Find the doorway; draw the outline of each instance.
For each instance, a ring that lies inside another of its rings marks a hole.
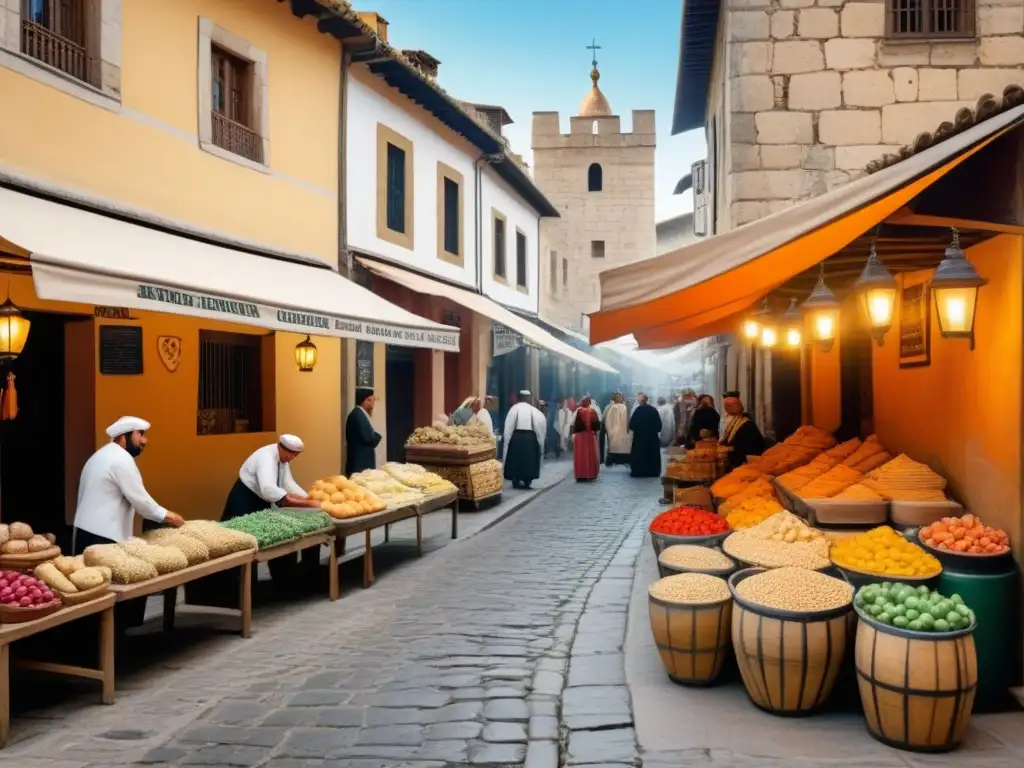
[[[24,312],[31,325],[25,348],[18,359],[0,368],[0,379],[6,389],[8,371],[14,375],[17,394],[18,414],[12,421],[0,421],[0,515],[5,523],[20,521],[29,524],[35,532],[56,534],[59,545],[71,537],[65,518],[65,371],[65,324],[69,318],[57,314]]]
[[[841,424],[836,433],[836,439],[843,441],[856,437],[866,437],[874,432],[873,404],[872,341],[868,334],[857,327],[841,333],[839,349],[840,359],[840,372]]]
[[[415,396],[414,383],[416,379],[415,372],[414,352],[410,348],[387,345],[386,350],[386,417],[387,461],[405,462],[405,443],[415,428]]]
[[[790,436],[800,427],[802,419],[801,374],[800,353],[791,352],[773,352],[771,356],[771,403],[772,417],[771,422],[775,435],[775,439],[780,442]]]

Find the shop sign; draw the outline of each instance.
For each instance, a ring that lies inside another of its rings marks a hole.
[[[374,345],[370,342],[356,341],[356,386],[360,388],[374,388]]]
[[[132,317],[128,308],[121,307],[101,306],[94,306],[94,317],[102,319],[117,319],[132,320],[137,318]]]
[[[133,305],[139,309],[149,309],[223,320],[232,320],[279,330],[348,338],[366,341],[437,349],[447,351],[459,351],[459,333],[454,331],[430,330],[292,310],[196,292],[166,288],[149,284],[135,284]]]
[[[496,357],[509,353],[523,346],[523,337],[519,334],[506,326],[496,322],[493,325],[493,356]]]

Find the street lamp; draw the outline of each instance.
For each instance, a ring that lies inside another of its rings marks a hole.
[[[803,317],[801,312],[797,307],[797,300],[792,298],[788,309],[780,318],[782,327],[785,335],[785,344],[788,349],[797,349],[801,346]]]
[[[300,372],[310,372],[314,369],[318,359],[318,351],[315,345],[312,343],[309,334],[306,339],[295,346],[295,360]]]
[[[840,304],[833,293],[826,285],[824,279],[824,263],[822,263],[818,282],[812,292],[802,305],[802,309],[810,314],[811,320],[812,337],[821,352],[828,353],[833,347],[837,333],[840,310]]]
[[[976,313],[978,289],[989,282],[978,274],[974,267],[966,258],[960,246],[958,229],[953,228],[952,233],[952,240],[934,274],[931,281],[941,333],[944,338],[968,338],[970,342],[970,350],[974,350],[974,325]]]
[[[31,322],[25,317],[17,306],[8,298],[0,307],[0,361],[9,361],[18,358],[23,351],[30,330]]]
[[[854,285],[855,291],[862,301],[868,318],[870,335],[875,339],[879,346],[883,345],[885,334],[892,326],[898,284],[894,277],[884,266],[878,257],[875,243],[872,242],[868,260],[860,276]]]

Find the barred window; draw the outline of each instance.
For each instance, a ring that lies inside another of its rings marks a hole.
[[[91,51],[87,50],[86,31],[86,11],[85,0],[22,0],[21,33],[21,48],[22,52],[79,80],[90,82]]]
[[[958,38],[975,38],[975,0],[886,0],[886,37],[900,39]]]
[[[208,331],[200,331],[199,354],[199,377],[197,434],[202,435],[263,431],[262,352],[261,336]]]

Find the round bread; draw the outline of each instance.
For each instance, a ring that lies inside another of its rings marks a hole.
[[[7,543],[11,538],[10,534],[9,525],[5,524],[0,524],[0,546]]]
[[[28,552],[41,552],[51,548],[51,544],[44,536],[38,535],[33,535],[27,542]]]
[[[12,539],[0,547],[0,553],[12,555],[17,554],[27,554],[29,550],[27,541],[18,539]]]
[[[13,539],[27,541],[32,538],[34,534],[30,526],[21,522],[15,522],[10,524],[9,528],[10,538]]]

